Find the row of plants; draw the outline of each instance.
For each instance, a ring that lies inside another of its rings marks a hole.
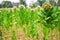
[[[37,25],[38,17],[38,13],[39,11],[37,10],[41,10],[36,8],[37,9],[32,8],[34,9],[28,8],[23,7],[25,6],[21,6],[18,8],[14,7],[13,9],[9,9],[3,8],[0,10],[0,27],[2,27],[2,30],[0,31],[4,32],[5,30],[4,29],[8,30],[12,29],[12,35],[11,33],[12,37],[12,40],[17,40],[14,38],[17,38],[13,35],[17,34],[15,32],[16,30],[11,28],[16,27],[18,29],[19,28],[23,28],[23,30],[26,34],[28,36],[32,35],[30,36],[33,37],[37,35],[37,31],[35,25],[36,23]],[[27,32],[27,30],[28,30],[28,31]],[[35,34],[35,32],[36,32],[36,33]],[[2,33],[2,35],[3,35],[3,34]],[[1,37],[2,37],[2,36],[1,35]],[[1,40],[2,40],[2,39],[1,38]]]
[[[9,29],[13,30],[10,32],[12,32],[11,36],[12,34],[12,39],[10,40],[16,40],[16,35],[15,37],[16,31],[15,33],[16,29],[17,29],[20,28],[22,28],[24,32],[28,37],[32,37],[32,38],[36,37],[37,40],[41,40],[39,38],[39,34],[37,28],[39,28],[40,27],[43,33],[43,40],[48,40],[48,38],[50,31],[51,31],[55,28],[58,29],[59,32],[60,30],[59,26],[60,28],[60,9],[57,7],[53,7],[49,4],[45,3],[41,9],[41,7],[33,8],[28,7],[30,8],[26,8],[22,5],[18,8],[15,7],[11,9],[12,8],[8,9],[4,8],[0,9],[0,29],[1,27],[0,32],[1,35],[0,36],[1,38],[0,39],[3,40],[2,37],[3,34],[1,33],[3,33],[5,28],[7,29],[5,30],[11,30]],[[12,29],[13,28],[14,28],[15,27],[17,28],[15,29]],[[38,26],[39,23],[40,26]]]

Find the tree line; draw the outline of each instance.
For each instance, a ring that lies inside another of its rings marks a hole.
[[[4,1],[0,4],[0,8],[10,8],[14,6],[14,5],[17,6],[20,4],[22,4],[26,7],[27,6],[26,1],[27,0],[20,0],[20,3],[15,3],[15,4],[10,1]],[[45,0],[37,0],[37,2],[33,4],[32,3],[33,7],[36,7],[37,5],[42,6],[43,3],[48,1]],[[49,3],[53,6],[60,6],[60,0],[57,0],[57,4],[55,0],[49,0]]]

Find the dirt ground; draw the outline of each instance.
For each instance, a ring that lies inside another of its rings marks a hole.
[[[2,40],[13,40],[11,39],[12,37],[12,32],[10,31],[15,30],[15,35],[13,36],[16,36],[16,40],[38,40],[36,37],[32,38],[33,37],[29,37],[23,32],[23,28],[19,28],[13,27],[13,28],[8,29],[10,30],[6,30],[4,27],[4,30],[2,32]],[[48,40],[60,40],[60,32],[59,34],[58,30],[54,29],[54,30],[50,32]],[[43,40],[43,33],[40,27],[37,28],[37,29],[39,36],[39,40]]]

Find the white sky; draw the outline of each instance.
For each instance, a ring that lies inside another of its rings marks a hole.
[[[28,6],[37,1],[38,0],[26,0],[26,2]],[[7,0],[8,1],[15,2],[19,2],[19,0]],[[2,1],[4,0],[0,0],[0,4]],[[56,2],[58,1],[56,0],[55,0]],[[45,0],[47,1],[49,0]],[[5,1],[6,1],[6,0],[5,0]]]
[[[30,3],[31,1],[36,2],[38,0],[26,0],[27,3]],[[9,0],[7,1],[15,2],[19,2],[19,0]],[[2,1],[4,0],[0,0],[0,4]],[[5,1],[6,1],[7,0],[5,0]]]
[[[26,2],[28,6],[32,4],[38,0],[26,0]]]
[[[38,0],[26,0],[26,2],[28,6],[37,1]],[[7,0],[7,1],[15,2],[19,2],[19,0]],[[0,4],[1,3],[3,0],[0,0]],[[4,0],[5,2],[6,0]]]
[[[30,3],[32,1],[36,2],[38,0],[26,0],[27,3]],[[19,0],[9,0],[7,1],[15,2],[19,2]],[[0,4],[2,1],[4,0],[0,0]],[[57,1],[59,0],[54,0]],[[48,1],[49,0],[47,0],[47,1]]]

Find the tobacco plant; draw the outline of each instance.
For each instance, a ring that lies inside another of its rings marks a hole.
[[[55,29],[53,28],[58,28],[60,26],[58,25],[60,22],[59,23],[60,15],[60,10],[56,7],[52,7],[46,10],[45,8],[42,12],[41,10],[40,17],[41,19],[40,20],[42,25],[45,25],[41,27],[43,28],[43,29],[44,39],[44,40],[48,40],[48,36],[51,30]]]
[[[15,30],[12,30],[12,40],[16,40]]]

